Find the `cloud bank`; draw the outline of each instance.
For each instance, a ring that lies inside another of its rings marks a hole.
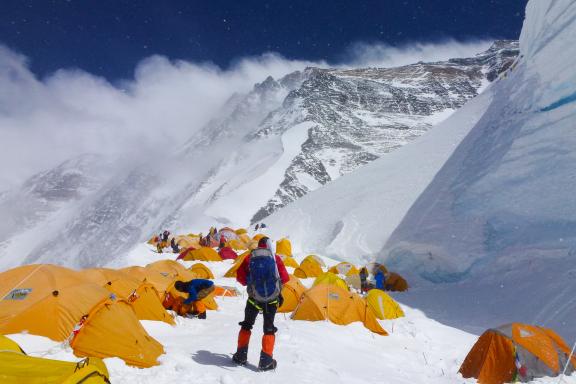
[[[223,70],[209,63],[197,63],[182,61],[173,61],[161,56],[150,56],[136,66],[133,79],[113,83],[78,69],[62,69],[43,79],[39,79],[29,70],[28,58],[0,44],[0,134],[3,146],[0,156],[0,191],[16,186],[36,172],[50,168],[71,157],[89,152],[129,158],[140,157],[177,147],[191,137],[212,118],[217,116],[219,108],[233,93],[246,92],[270,75],[276,78],[308,66],[326,66],[326,63],[287,59],[275,53],[266,53],[259,56],[240,59],[228,69]],[[436,61],[454,57],[470,56],[487,48],[488,42],[447,42],[435,44],[412,44],[400,47],[393,47],[381,44],[354,44],[336,66],[355,67],[404,65],[420,61]]]

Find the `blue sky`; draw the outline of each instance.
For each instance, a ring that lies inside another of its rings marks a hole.
[[[108,79],[131,78],[136,64],[144,58],[154,54],[195,62],[211,61],[222,68],[227,68],[240,58],[272,51],[290,59],[337,63],[349,60],[350,46],[358,43],[404,45],[414,42],[434,42],[450,39],[465,41],[472,39],[501,38],[518,39],[524,15],[526,0],[418,0],[292,0],[274,1],[252,0],[184,0],[180,1],[124,0],[81,1],[77,0],[0,0],[0,43],[28,57],[32,71],[42,77],[58,69],[75,67]]]

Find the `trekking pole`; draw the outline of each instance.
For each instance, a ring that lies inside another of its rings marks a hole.
[[[572,357],[576,348],[576,341],[575,341],[563,370],[561,375],[559,377],[558,383],[560,383],[563,379],[564,376],[565,378],[565,373],[569,364],[570,364],[571,360]]]

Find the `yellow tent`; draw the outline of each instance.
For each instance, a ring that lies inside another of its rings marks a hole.
[[[284,313],[285,312],[292,312],[297,306],[299,302],[300,298],[306,289],[297,277],[290,275],[290,281],[283,285],[282,290],[282,296],[284,300],[282,306],[278,308],[278,312]]]
[[[286,256],[279,254],[281,255],[279,255],[283,262],[286,267],[298,268],[299,266],[299,265],[293,257]]]
[[[175,236],[175,241],[180,248],[183,249],[190,248],[188,247],[200,248],[199,239],[200,238],[196,236],[186,235],[178,235],[180,236]]]
[[[245,243],[240,239],[233,239],[226,242],[226,246],[227,246],[235,250],[244,250],[249,248],[249,245]]]
[[[191,261],[189,260],[212,261],[222,261],[222,259],[218,253],[213,248],[207,247],[201,247],[197,249],[193,249],[186,253],[182,260]]]
[[[238,256],[234,262],[234,263],[230,269],[224,274],[224,277],[233,278],[235,278],[237,270],[239,269],[244,260],[251,252],[252,251],[248,250]]]
[[[341,274],[347,276],[350,274],[359,274],[359,270],[352,264],[347,262],[342,262],[330,268],[329,271],[335,274]]]
[[[94,283],[85,281],[79,273],[62,267],[41,264],[19,267],[0,274],[0,321],[0,334],[27,332],[48,337],[56,341],[66,340],[74,332],[75,336],[70,344],[78,356],[118,357],[133,365],[140,366],[150,366],[156,364],[156,359],[163,351],[162,346],[148,335],[142,327],[130,305],[124,300],[112,300],[107,290]],[[78,330],[79,323],[84,325]],[[90,352],[85,354],[87,348]]]
[[[327,272],[322,274],[316,278],[312,286],[316,286],[320,284],[325,284],[336,285],[346,290],[349,290],[348,286],[345,281],[333,273],[329,272]]]
[[[323,272],[322,267],[314,257],[308,256],[301,262],[299,267],[294,271],[294,275],[300,278],[307,278],[316,277],[320,276]]]
[[[102,384],[109,383],[109,373],[104,363],[99,358],[93,358],[85,359],[79,362],[68,362],[27,356],[17,344],[5,336],[0,335],[0,382],[4,384],[81,384]]]
[[[96,305],[108,299],[110,293],[102,287],[94,283],[87,281],[78,273],[69,269],[52,265],[37,264],[24,266],[12,269],[0,274],[0,334],[19,333],[26,330],[31,334],[44,336],[56,341],[66,340],[71,333],[76,323]],[[52,316],[45,316],[49,313],[56,314]]]
[[[158,365],[157,358],[164,353],[163,346],[146,332],[136,317],[130,305],[125,301],[121,299],[116,301],[107,300],[97,305],[79,321],[74,330],[74,335],[70,343],[75,355],[79,357],[90,357],[94,356],[99,358],[118,357],[124,360],[127,364],[139,367],[147,367]]]
[[[247,233],[247,230],[243,228],[238,228],[240,229],[235,230],[235,233],[239,236]]]
[[[167,286],[162,290],[166,293],[163,296],[163,300],[166,299],[166,294],[169,294],[175,297],[182,297],[187,299],[188,295],[182,292],[177,291],[174,287],[174,283],[179,280],[184,281],[189,281],[198,277],[195,273],[187,269],[181,264],[172,260],[162,260],[147,265],[146,268],[158,271],[164,276],[168,277],[171,279]],[[218,306],[214,299],[214,295],[210,295],[202,300],[210,310],[216,310]]]
[[[343,325],[358,321],[363,322],[364,326],[373,332],[382,335],[387,335],[387,332],[381,327],[372,311],[368,309],[365,301],[355,293],[347,291],[337,285],[323,284],[319,284],[304,292],[301,298],[298,306],[291,316],[293,320],[299,320],[318,321],[327,319],[336,324]]]
[[[145,267],[148,268],[153,269],[159,272],[163,275],[167,277],[174,278],[187,281],[191,280],[196,277],[184,266],[176,261],[172,260],[161,260],[149,264]]]
[[[85,278],[107,289],[114,294],[130,303],[138,318],[142,320],[152,320],[163,321],[173,325],[175,324],[174,319],[165,310],[161,303],[159,293],[151,283],[141,281],[137,278],[129,275],[123,272],[104,268],[93,268],[79,271]]]
[[[146,268],[138,266],[134,266],[125,268],[119,270],[123,272],[138,279],[140,281],[152,284],[152,285],[156,290],[160,301],[163,301],[166,291],[174,281],[174,277],[170,277],[172,276],[168,273],[164,274],[155,269],[151,268]]]
[[[371,289],[368,293],[366,297],[366,301],[368,305],[372,310],[375,315],[378,319],[393,319],[405,316],[404,312],[396,301],[391,298],[388,294],[381,290],[375,289]]]
[[[302,262],[307,261],[307,260],[310,261],[317,263],[318,265],[322,267],[326,267],[326,265],[323,260],[318,256],[312,254],[305,257]]]
[[[289,257],[293,256],[292,255],[292,251],[291,242],[286,238],[282,238],[276,242],[276,253],[279,255],[283,255]]]
[[[213,274],[210,269],[203,264],[201,263],[195,263],[188,269],[197,276],[196,277],[196,278],[207,279],[213,279],[215,278]]]
[[[262,238],[267,236],[266,235],[259,233],[255,235],[254,235],[252,239],[257,242]]]

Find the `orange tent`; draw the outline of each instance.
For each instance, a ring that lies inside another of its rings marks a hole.
[[[125,301],[111,299],[109,291],[94,283],[85,281],[79,273],[62,267],[38,264],[19,267],[0,274],[0,313],[0,333],[5,334],[24,332],[48,337],[56,341],[66,340],[71,334],[75,335],[70,344],[78,356],[110,357],[115,356],[124,360],[129,364],[139,366],[155,366],[157,357],[163,353],[163,348],[158,342],[149,336],[141,325],[130,305]]]
[[[570,353],[570,348],[560,336],[550,329],[519,323],[511,323],[494,329],[490,329],[483,333],[467,355],[459,371],[464,378],[476,378],[480,384],[499,384],[514,381],[530,381],[537,377],[550,376],[556,376],[564,369]],[[574,372],[576,365],[576,358],[573,356],[567,368],[567,374]]]
[[[336,324],[343,325],[358,321],[362,322],[364,326],[373,332],[382,335],[389,335],[379,324],[374,314],[368,307],[366,302],[360,296],[355,293],[347,291],[335,284],[319,284],[304,292],[297,307],[291,317],[295,320],[299,320],[318,321],[327,319]]]
[[[114,357],[119,357],[128,364],[139,367],[147,367],[158,365],[157,358],[164,353],[163,346],[156,340],[149,336],[136,317],[130,305],[125,300],[106,300],[93,308],[80,322],[76,327],[70,345],[73,349],[76,356],[81,357],[97,357],[101,358]]]
[[[175,324],[173,318],[165,311],[159,298],[159,293],[153,285],[149,283],[141,281],[137,278],[120,271],[103,268],[95,268],[91,269],[86,269],[78,272],[88,280],[93,282],[107,289],[119,297],[127,301],[132,307],[138,318],[142,320],[154,320],[163,321],[173,325]]]
[[[389,273],[389,274],[386,279],[384,288],[388,291],[406,291],[409,287],[409,286],[406,280],[398,274],[394,272]]]
[[[282,286],[282,296],[284,300],[283,304],[278,308],[278,312],[283,313],[288,312],[292,312],[297,306],[299,302],[300,298],[306,289],[297,277],[290,275],[290,279],[287,283]]]
[[[205,279],[213,279],[215,278],[213,274],[210,269],[203,264],[201,263],[195,263],[188,269],[197,276],[196,277],[196,278]]]
[[[108,299],[110,293],[105,289],[94,283],[87,281],[75,271],[54,265],[37,264],[15,268],[0,274],[0,334],[6,334],[17,333],[26,331],[32,334],[44,336],[56,341],[66,340],[71,333],[75,324],[97,304]],[[47,313],[59,314],[52,316],[46,316]]]
[[[239,291],[234,287],[224,286],[215,286],[214,295],[217,296],[234,297],[239,295]]]

